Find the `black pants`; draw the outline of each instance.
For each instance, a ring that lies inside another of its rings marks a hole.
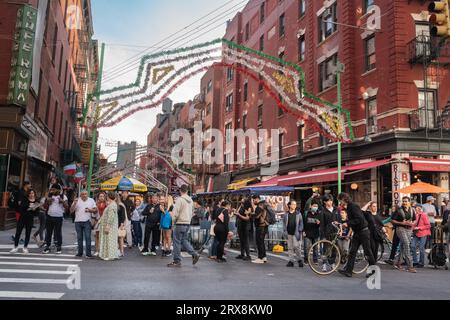
[[[373,256],[372,250],[370,244],[370,233],[368,229],[357,232],[355,232],[351,241],[351,245],[349,254],[348,258],[348,262],[345,268],[347,272],[351,273],[353,272],[356,255],[358,250],[361,245],[363,246],[364,254],[366,258],[369,262],[369,265],[375,265],[376,262]]]
[[[370,243],[373,255],[376,261],[378,258],[378,250],[381,241],[376,239],[377,238],[371,237],[370,239]]]
[[[146,224],[144,234],[144,247],[142,251],[143,252],[148,252],[149,250],[150,236],[152,240],[151,243],[151,250],[152,252],[156,252],[156,246],[158,246],[160,242],[160,230],[158,225],[154,224]]]
[[[266,258],[266,253],[265,242],[264,242],[266,235],[268,231],[268,227],[262,227],[258,226],[257,228],[256,226],[256,244],[258,252],[258,258],[261,259]]]
[[[218,242],[217,251],[217,259],[223,259],[224,252],[224,248],[227,240],[227,231],[224,224],[216,224],[215,229],[214,227],[215,238]]]
[[[24,247],[27,248],[30,238],[33,225],[33,221],[34,219],[32,214],[21,214],[20,218],[17,224],[16,234],[15,235],[15,247],[18,247],[20,239],[21,234],[24,228],[25,228],[26,232],[25,237]]]
[[[41,241],[44,240],[44,231],[46,227],[46,213],[44,212],[40,212],[39,215],[39,224],[40,222],[39,230],[34,233],[34,237],[36,237],[39,235]]]
[[[62,246],[62,231],[63,217],[52,217],[47,215],[46,220],[46,236],[45,240],[46,244],[46,248],[50,249],[53,232],[54,234],[55,241],[57,249],[58,250],[60,250]]]
[[[392,247],[389,259],[392,260],[394,260],[399,246],[400,245],[400,241],[399,237],[398,237],[396,232],[394,232],[393,242],[392,243]]]
[[[237,229],[240,241],[241,251],[241,256],[245,256],[250,257],[249,237],[250,230],[248,226],[246,225],[238,225],[238,229]]]

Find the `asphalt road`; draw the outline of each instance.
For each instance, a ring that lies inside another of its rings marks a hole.
[[[30,246],[31,255],[11,255],[7,253],[12,246],[10,238],[13,232],[0,232],[0,299],[51,299],[74,300],[100,299],[139,300],[267,300],[349,299],[354,300],[402,299],[423,300],[450,299],[450,271],[427,268],[418,270],[417,275],[398,271],[387,265],[381,265],[381,290],[368,290],[365,276],[357,276],[349,279],[336,274],[324,277],[317,276],[308,268],[286,268],[286,256],[270,256],[268,265],[256,265],[234,259],[236,251],[227,251],[228,263],[219,264],[203,256],[195,267],[190,257],[183,259],[183,268],[177,269],[166,268],[171,258],[153,257],[142,257],[136,249],[127,250],[124,258],[119,261],[105,262],[97,259],[89,260],[75,258],[75,235],[72,222],[65,222],[63,255],[42,256],[36,246]],[[77,289],[76,274],[78,267],[80,272],[80,289]],[[72,290],[68,288],[67,282],[72,283]]]

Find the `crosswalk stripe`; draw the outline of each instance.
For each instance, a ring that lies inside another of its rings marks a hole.
[[[75,267],[78,265],[76,264],[61,264],[37,263],[19,262],[10,262],[0,261],[0,265],[7,265],[26,266],[35,266],[54,267]]]
[[[35,257],[17,256],[7,256],[9,257],[4,256],[0,256],[0,260],[29,260],[40,261],[44,260],[47,261],[52,261],[71,262],[80,262],[84,261],[80,259],[67,259],[61,258],[63,259],[55,258],[39,258]]]
[[[18,269],[0,269],[0,274],[3,273],[22,274],[46,274],[65,275],[71,275],[75,273],[71,271],[66,271],[46,270],[38,270]]]
[[[0,283],[19,283],[40,284],[63,284],[65,285],[70,281],[66,279],[65,280],[55,279],[43,279],[23,278],[0,278]]]
[[[18,256],[34,256],[53,257],[71,257],[75,258],[74,255],[64,254],[50,254],[34,253],[30,253],[26,254],[20,253],[12,254],[8,252],[0,252],[0,257],[1,255]]]
[[[4,298],[25,299],[40,299],[57,300],[64,296],[64,293],[52,292],[30,292],[10,291],[0,291],[0,298]]]

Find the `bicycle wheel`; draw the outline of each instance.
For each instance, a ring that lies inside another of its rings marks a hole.
[[[311,247],[308,253],[308,263],[313,272],[320,275],[328,275],[336,271],[340,264],[341,258],[341,254],[339,248],[333,243],[329,241],[325,240],[321,240],[321,241],[314,243]],[[322,253],[319,258],[319,252],[323,252]]]
[[[382,243],[380,243],[378,248],[377,257],[376,256],[377,261],[381,261],[383,259],[384,251],[384,244]]]
[[[356,254],[356,255],[353,272],[355,274],[360,274],[364,273],[367,269],[369,265],[369,264],[364,254],[364,251],[361,245]]]

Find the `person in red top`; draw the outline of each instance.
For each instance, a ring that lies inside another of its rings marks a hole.
[[[97,221],[102,217],[103,213],[107,206],[106,197],[106,193],[102,192],[98,195],[97,199],[96,204],[98,211],[97,217]],[[99,252],[100,243],[99,240],[99,228],[98,223],[97,223],[94,228],[95,232],[95,243],[96,251],[94,255],[94,256],[98,256]]]
[[[425,261],[425,246],[427,239],[431,234],[431,225],[429,221],[428,216],[423,210],[422,205],[416,205],[415,209],[416,217],[413,228],[413,236],[411,242],[411,249],[413,260],[413,266],[419,268],[423,268]],[[417,255],[417,244],[419,247],[420,257],[418,262]]]

